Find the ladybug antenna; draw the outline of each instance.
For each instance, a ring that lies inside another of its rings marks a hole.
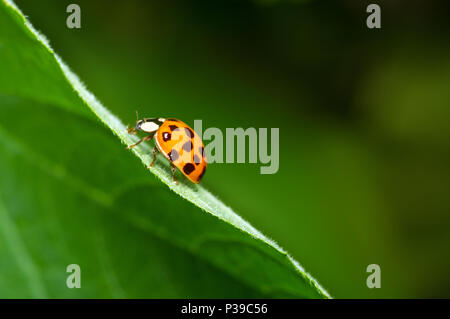
[[[137,131],[136,126],[133,126],[134,127],[127,126],[127,132],[130,134],[137,134]],[[139,122],[138,112],[136,109],[136,124],[137,126],[138,120]]]

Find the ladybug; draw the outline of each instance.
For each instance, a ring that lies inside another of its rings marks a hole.
[[[149,134],[134,144],[127,146],[128,150],[140,144],[141,142],[150,140],[154,137],[156,146],[153,149],[153,161],[148,167],[152,167],[156,159],[156,155],[159,150],[171,163],[172,169],[172,177],[175,183],[178,183],[175,178],[175,167],[179,169],[189,180],[196,184],[200,182],[206,170],[207,165],[203,142],[197,133],[185,123],[175,118],[145,118],[136,121],[136,125],[127,129],[128,134],[136,134],[141,131]]]

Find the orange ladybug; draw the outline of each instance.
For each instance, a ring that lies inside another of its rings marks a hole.
[[[171,162],[172,170],[172,179],[177,183],[175,176],[175,166],[191,181],[196,184],[200,182],[206,170],[207,165],[203,142],[197,133],[185,123],[177,119],[171,118],[167,119],[163,118],[145,118],[141,120],[137,120],[135,127],[128,128],[127,132],[131,134],[137,134],[138,130],[149,134],[134,144],[128,146],[127,148],[130,149],[138,145],[142,142],[155,138],[156,145],[153,149],[153,160],[149,167],[152,167],[156,159],[156,154],[158,150]]]

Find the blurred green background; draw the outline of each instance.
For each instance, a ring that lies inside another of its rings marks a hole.
[[[203,127],[280,127],[280,169],[276,175],[259,175],[259,164],[211,164],[202,183],[237,212],[291,253],[333,296],[339,298],[450,297],[450,195],[450,33],[449,4],[444,1],[376,1],[382,7],[382,29],[370,30],[365,25],[367,1],[206,1],[185,1],[15,0],[34,25],[48,37],[53,48],[104,104],[125,122],[134,123],[136,109],[143,116],[177,117],[192,125],[195,119],[203,119]],[[381,265],[381,289],[368,289],[366,285],[366,266],[373,263]],[[81,6],[81,29],[68,29],[66,8],[72,2]]]

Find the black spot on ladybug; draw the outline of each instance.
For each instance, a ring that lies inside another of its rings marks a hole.
[[[183,144],[183,149],[188,152],[190,152],[192,150],[193,146],[192,142],[190,141],[187,142]]]
[[[174,149],[172,149],[168,154],[168,156],[170,160],[170,161],[174,162],[175,161],[179,158],[179,156],[178,152]]]
[[[184,164],[183,171],[188,175],[194,171],[195,170],[195,166],[191,163],[187,163],[185,166]]]
[[[173,131],[179,127],[175,125],[169,125],[170,130]]]
[[[205,147],[201,146],[199,147],[199,151],[202,157],[204,157],[205,153],[204,155],[204,148]]]
[[[202,178],[206,170],[206,166],[204,166],[203,169],[202,173],[198,176],[197,181],[200,181]]]
[[[193,132],[190,128],[186,127],[185,128],[186,134],[191,138],[195,137],[194,136],[194,133]]]
[[[196,154],[194,156],[194,163],[197,165],[199,165],[201,161],[199,156]]]
[[[168,132],[163,132],[162,136],[164,141],[166,142],[170,140],[171,138],[171,134]]]

